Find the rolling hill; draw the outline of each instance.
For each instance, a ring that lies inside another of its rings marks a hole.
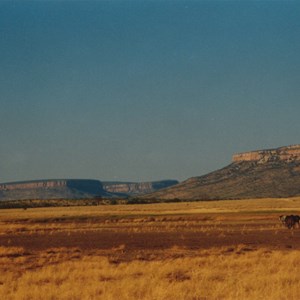
[[[205,175],[191,178],[172,187],[165,189],[143,196],[143,199],[152,199],[169,200],[173,199],[182,200],[202,200],[235,199],[259,198],[270,197],[291,197],[300,195],[300,145],[294,145],[285,147],[241,153],[233,155],[232,163],[225,167]]]

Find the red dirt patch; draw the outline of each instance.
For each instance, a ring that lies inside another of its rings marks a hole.
[[[62,231],[51,233],[28,233],[8,234],[0,236],[0,246],[21,247],[29,251],[36,250],[46,250],[52,248],[59,248],[63,247],[70,248],[78,248],[82,250],[102,250],[117,249],[121,246],[123,252],[134,250],[161,250],[177,246],[192,250],[205,249],[213,247],[235,246],[242,244],[255,248],[264,247],[275,249],[284,249],[289,248],[296,249],[300,249],[300,229],[290,230],[284,228],[280,229],[266,229],[254,228],[246,231],[232,224],[231,230],[219,232],[219,229],[201,232],[180,231],[176,232],[172,231],[154,232],[105,232],[98,230],[91,230],[83,232],[77,231],[67,233]]]

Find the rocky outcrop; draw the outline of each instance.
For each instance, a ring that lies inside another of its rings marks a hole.
[[[300,160],[300,145],[293,145],[291,146],[282,147],[274,149],[247,152],[236,154],[233,155],[232,161],[235,162],[250,161],[254,161],[260,163],[272,162],[277,161],[283,161],[287,162],[298,161]]]
[[[153,199],[170,200],[174,199],[185,200],[201,200],[234,199],[260,198],[269,197],[285,197],[300,196],[300,145],[284,147],[274,149],[254,151],[234,155],[232,163],[224,168],[202,176],[191,178],[173,187],[144,196],[145,199]]]
[[[30,181],[16,182],[6,183],[0,184],[0,200],[15,200],[38,199],[74,199],[97,198],[107,197],[112,196],[104,190],[101,182],[97,180],[65,179],[56,179],[54,180],[42,180]]]
[[[163,181],[147,182],[142,182],[138,183],[136,182],[103,182],[103,187],[107,192],[115,194],[122,196],[133,196],[145,194],[154,192],[158,190],[172,186],[178,184],[178,180],[161,180]]]

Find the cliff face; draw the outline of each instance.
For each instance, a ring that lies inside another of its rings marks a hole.
[[[31,189],[46,188],[65,187],[67,186],[67,180],[41,180],[37,181],[32,181],[18,182],[6,183],[0,184],[0,191],[22,190]]]
[[[110,193],[117,194],[125,196],[133,196],[145,194],[149,193],[178,184],[178,180],[161,180],[163,181],[147,182],[142,182],[138,183],[134,182],[103,182],[103,187],[106,191]]]
[[[173,187],[144,196],[144,198],[164,199],[199,200],[230,199],[263,198],[264,197],[288,197],[300,195],[300,145],[291,146],[274,149],[254,151],[243,153],[233,155],[233,163],[221,169],[202,176],[191,178]]]
[[[75,199],[94,198],[98,198],[110,196],[103,188],[102,183],[97,180],[84,180],[62,179],[57,180],[42,180],[32,181],[18,182],[6,183],[0,184],[0,200],[15,200],[38,199]]]
[[[247,152],[236,154],[233,155],[232,161],[235,162],[250,161],[254,161],[260,163],[272,162],[277,161],[283,161],[287,162],[298,161],[300,160],[300,145],[294,145],[292,146],[282,147],[275,149],[263,150]]]

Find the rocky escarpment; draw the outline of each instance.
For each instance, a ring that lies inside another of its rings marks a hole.
[[[158,190],[172,186],[178,184],[178,180],[161,180],[163,181],[145,182],[138,182],[140,183],[134,182],[103,182],[103,187],[107,192],[121,196],[135,196],[154,192]]]
[[[274,162],[277,161],[291,162],[300,160],[300,145],[294,145],[290,146],[282,147],[275,149],[263,150],[247,152],[236,154],[234,154],[232,158],[233,162],[254,161],[260,163]]]
[[[112,196],[104,190],[101,182],[97,180],[65,179],[55,179],[53,180],[42,180],[30,181],[16,182],[6,183],[0,184],[0,200],[8,200],[45,199],[73,199],[96,198],[107,197]]]
[[[265,197],[288,197],[300,195],[300,145],[295,145],[280,148],[247,152],[233,155],[233,160],[231,164],[222,169],[210,173],[206,175],[191,178],[173,187],[144,196],[143,198],[167,200],[165,199],[196,200],[231,199],[262,198]]]

